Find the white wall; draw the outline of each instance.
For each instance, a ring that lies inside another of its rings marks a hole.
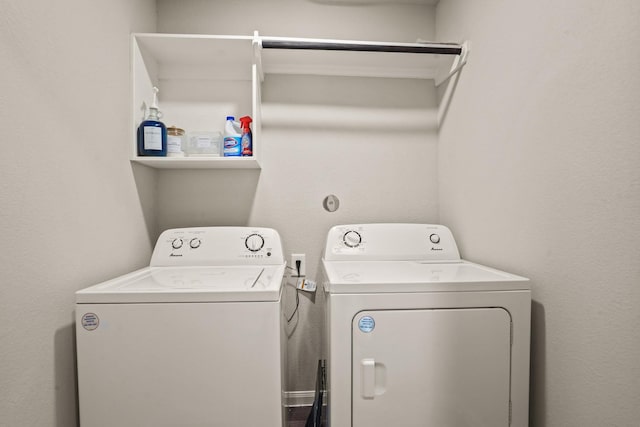
[[[262,169],[258,171],[165,171],[159,172],[159,229],[178,226],[239,224],[274,227],[280,232],[287,252],[306,253],[309,276],[315,279],[327,230],[334,224],[360,222],[437,222],[437,194],[436,173],[437,151],[435,126],[436,95],[432,81],[266,75],[263,87]],[[233,1],[159,0],[159,32],[251,35],[255,29],[264,35],[315,37],[412,42],[419,38],[432,39],[434,35],[433,6],[384,4],[357,6],[330,5],[298,0],[261,1],[257,0]],[[318,329],[322,307],[302,294],[299,315],[290,328],[288,390],[313,390],[319,346]],[[341,205],[336,213],[323,211],[322,200],[329,194],[338,195]],[[380,126],[391,113],[398,117],[398,122],[384,128]],[[309,113],[326,119],[312,124],[302,119]],[[291,313],[294,308],[294,295],[289,288],[287,297]],[[414,116],[419,117],[419,130],[405,120]],[[358,125],[345,124],[344,116],[358,120]]]
[[[439,138],[439,185],[441,221],[453,229],[464,257],[531,277],[533,289],[532,392],[532,426],[633,426],[640,420],[640,310],[640,143],[640,111],[638,100],[640,93],[640,5],[632,0],[610,2],[575,0],[561,2],[489,0],[481,1],[444,0],[437,6],[437,39],[472,40],[471,58],[461,75]]]
[[[75,290],[140,267],[148,262],[151,245],[148,232],[156,233],[151,214],[154,188],[153,172],[137,170],[135,180],[129,161],[130,98],[129,67],[130,31],[154,31],[156,18],[154,1],[131,1],[87,2],[78,0],[26,2],[1,0],[0,5],[0,114],[2,150],[0,157],[0,235],[2,239],[2,255],[0,261],[0,422],[2,426],[50,426],[67,427],[76,425],[76,399],[73,315]]]
[[[434,131],[392,133],[339,127],[301,129],[280,119],[284,113],[295,119],[296,109],[381,117],[387,107],[432,115],[435,105],[433,87],[412,82],[268,76],[264,86],[265,113],[263,170],[258,171],[154,171],[129,165],[129,31],[154,31],[156,20],[154,1],[90,3],[77,1],[23,3],[0,0],[0,118],[4,148],[0,160],[0,231],[4,249],[0,264],[0,425],[39,426],[71,426],[76,424],[73,325],[73,291],[146,264],[157,231],[172,226],[230,223],[272,226],[280,230],[288,251],[307,252],[310,275],[316,276],[324,235],[331,224],[356,221],[438,221],[438,216],[456,232],[463,256],[533,278],[532,426],[626,426],[638,424],[640,387],[639,290],[640,176],[639,63],[640,7],[632,0],[549,2],[441,0],[437,10],[437,40],[472,40],[473,53],[459,80],[436,150]],[[317,2],[288,0],[223,2],[159,0],[160,31],[247,34],[256,29],[271,35],[411,41],[434,38],[434,8],[422,5],[331,6]],[[309,339],[318,323],[318,308],[303,297],[300,322],[291,339],[290,390],[313,389],[313,362],[305,363],[317,349],[317,338]],[[331,192],[339,196],[343,207],[332,215],[320,209],[321,199]],[[171,199],[198,203],[194,209],[175,208]]]

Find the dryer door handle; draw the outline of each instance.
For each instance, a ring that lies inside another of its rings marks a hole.
[[[362,359],[360,363],[361,371],[361,394],[364,399],[373,399],[375,395],[375,359]]]

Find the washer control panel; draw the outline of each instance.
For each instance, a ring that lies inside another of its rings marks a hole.
[[[153,252],[150,266],[195,266],[218,265],[268,265],[285,263],[280,237],[276,230],[268,228],[250,227],[195,227],[165,230],[159,237]]]
[[[328,233],[324,256],[325,260],[392,260],[459,261],[460,257],[453,235],[447,227],[441,225],[427,224],[352,224],[335,226]]]

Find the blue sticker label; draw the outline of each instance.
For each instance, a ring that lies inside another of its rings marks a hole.
[[[375,327],[375,323],[374,319],[370,316],[365,316],[361,318],[360,318],[358,322],[358,326],[361,331],[365,333],[367,333],[372,332]]]

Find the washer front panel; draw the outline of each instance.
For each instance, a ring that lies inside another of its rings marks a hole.
[[[99,325],[91,330],[80,326],[76,330],[78,357],[78,381],[80,393],[80,421],[82,426],[138,427],[143,426],[257,426],[261,425],[280,426],[282,421],[281,326],[281,301],[267,302],[213,303],[89,304],[77,304],[76,309],[76,322],[80,323],[87,312],[99,319]],[[251,409],[242,411],[236,410],[249,402]]]

